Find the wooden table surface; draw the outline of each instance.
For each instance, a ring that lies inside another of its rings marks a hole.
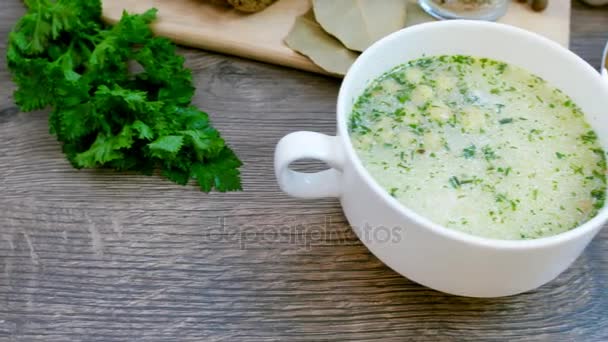
[[[336,200],[306,201],[292,199],[281,193],[274,180],[272,162],[274,146],[280,137],[294,130],[334,132],[334,109],[339,80],[192,49],[181,49],[194,73],[198,92],[194,103],[210,113],[214,122],[244,161],[244,192],[203,194],[194,187],[180,187],[154,176],[150,177],[102,171],[77,171],[69,166],[54,137],[48,134],[47,112],[20,113],[11,100],[13,87],[4,60],[7,33],[24,10],[19,0],[1,0],[0,13],[0,341],[341,341],[345,340],[388,341],[419,340],[608,341],[608,228],[599,234],[576,263],[558,279],[531,293],[500,299],[469,299],[442,294],[415,284],[387,268],[366,249],[351,232]],[[573,2],[571,48],[597,68],[608,33],[608,8],[595,9]]]

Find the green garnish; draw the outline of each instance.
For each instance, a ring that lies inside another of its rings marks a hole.
[[[497,194],[495,197],[496,202],[504,202],[508,201],[508,200],[505,194]]]
[[[570,167],[575,175],[576,174],[584,175],[584,168],[581,166],[573,164],[571,164]]]
[[[514,212],[517,208],[517,202],[518,204],[519,200],[514,200],[508,199],[508,198],[505,194],[499,193],[500,194],[496,194],[495,199],[497,203],[505,203],[509,204],[510,207]]]
[[[472,144],[472,145],[469,146],[463,149],[463,154],[464,158],[469,159],[473,158],[475,156],[476,152],[476,146]]]
[[[474,63],[475,59],[469,56],[461,55],[455,55],[451,56],[451,61],[455,63],[462,64],[472,65]]]
[[[505,71],[508,65],[505,63],[502,62],[498,63],[497,67],[499,74],[503,74]]]
[[[557,158],[559,159],[563,159],[566,155],[562,153],[558,152],[555,153]]]
[[[599,209],[603,207],[605,202],[606,194],[606,190],[604,189],[596,189],[592,191],[591,192],[591,196],[595,199],[594,208]]]
[[[412,132],[417,135],[421,135],[424,134],[425,130],[423,126],[416,124],[410,124],[408,125]]]
[[[447,122],[451,127],[455,127],[458,123],[458,119],[456,115],[452,115],[448,118]]]
[[[597,141],[597,136],[595,132],[591,130],[580,136],[580,139],[586,144],[591,144]]]
[[[543,140],[542,136],[541,135],[542,131],[538,129],[531,129],[529,134],[528,135],[528,139],[529,141],[533,141],[535,137],[539,138],[539,140]]]
[[[15,103],[25,112],[51,107],[50,130],[62,144],[67,158],[75,168],[106,168],[151,174],[156,169],[160,169],[163,176],[179,184],[185,184],[191,179],[196,179],[202,191],[227,191],[241,189],[239,166],[243,164],[211,125],[207,114],[190,105],[194,91],[191,72],[183,66],[184,58],[176,54],[174,45],[167,39],[154,37],[148,25],[156,19],[156,10],[152,9],[140,15],[130,15],[125,12],[119,22],[110,28],[101,21],[101,0],[39,0],[25,1],[28,11],[18,22],[9,36],[7,60],[14,81],[18,87],[14,94]],[[131,71],[128,64],[138,64],[142,71]]]
[[[409,171],[411,168],[406,166],[406,165],[401,164],[403,163],[399,163],[398,162],[397,167],[407,170],[405,171]]]
[[[402,73],[392,73],[390,76],[390,78],[397,82],[397,83],[401,85],[405,85],[407,82],[406,78],[405,77],[405,73],[401,72]]]
[[[498,167],[497,170],[499,173],[503,173],[506,176],[508,176],[510,173],[512,169],[511,167],[501,168],[503,167]]]
[[[461,184],[459,180],[456,176],[453,176],[449,178],[449,183],[454,189],[459,188]]]
[[[404,109],[403,108],[399,108],[392,114],[397,118],[401,118],[407,115]]]
[[[400,103],[404,103],[408,101],[410,98],[410,93],[403,93],[397,96],[398,100]]]
[[[513,122],[513,118],[504,118],[498,121],[500,122],[498,123],[502,124],[506,124],[511,123]]]
[[[482,149],[482,151],[486,160],[487,161],[494,160],[498,158],[494,151],[491,147],[486,145]]]
[[[434,59],[430,57],[425,57],[427,58],[421,58],[414,61],[410,62],[410,65],[414,65],[423,68],[423,69],[428,67],[434,63]]]
[[[397,96],[397,98],[400,103],[404,103],[410,100],[412,91],[417,87],[415,85],[404,82],[404,86],[399,92]]]
[[[532,192],[532,196],[533,200],[537,200],[539,191],[537,190],[539,189],[534,189]]]

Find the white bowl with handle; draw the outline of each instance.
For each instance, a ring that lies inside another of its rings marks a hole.
[[[361,240],[375,255],[391,268],[415,282],[446,293],[476,297],[495,297],[517,294],[534,289],[552,280],[572,264],[602,227],[608,218],[606,206],[591,220],[572,230],[554,236],[530,240],[514,241],[482,238],[443,227],[403,206],[377,183],[363,166],[351,144],[347,124],[354,103],[370,82],[396,66],[424,56],[461,54],[495,59],[516,65],[542,77],[550,84],[564,91],[582,108],[587,120],[597,133],[604,149],[608,151],[608,83],[588,63],[558,44],[531,32],[502,24],[471,21],[443,21],[413,26],[390,35],[376,43],[362,54],[348,72],[340,89],[337,106],[337,133],[335,137],[311,132],[295,132],[284,137],[277,145],[275,156],[275,172],[281,189],[291,196],[308,199],[327,197],[338,197],[346,217]],[[331,169],[316,173],[302,173],[291,170],[288,166],[294,161],[311,158],[326,162]]]

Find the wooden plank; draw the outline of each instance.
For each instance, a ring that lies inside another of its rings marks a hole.
[[[124,10],[134,13],[140,13],[152,7],[159,9],[159,17],[154,27],[157,34],[167,37],[181,44],[276,64],[319,73],[325,73],[307,58],[291,50],[282,42],[292,26],[296,17],[306,12],[310,7],[310,0],[281,0],[261,12],[253,14],[244,14],[235,10],[213,5],[206,1],[198,0],[104,0],[104,18],[111,23],[118,21]],[[507,14],[500,22],[513,25],[539,33],[558,42],[564,46],[568,46],[569,33],[570,1],[551,1],[547,10],[541,13],[533,12],[528,6],[517,3],[511,5]]]

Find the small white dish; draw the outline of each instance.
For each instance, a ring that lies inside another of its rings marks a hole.
[[[288,135],[279,142],[275,155],[275,171],[280,187],[291,196],[303,198],[338,197],[348,220],[364,244],[380,259],[390,267],[413,281],[443,292],[471,297],[494,297],[512,295],[534,289],[552,280],[571,265],[601,228],[608,218],[608,208],[602,208],[596,217],[574,229],[551,237],[519,241],[487,239],[448,229],[432,222],[402,205],[377,184],[359,160],[349,138],[347,123],[354,102],[370,82],[397,65],[425,56],[462,54],[499,60],[522,67],[540,76],[570,96],[582,109],[588,121],[597,133],[604,149],[608,150],[608,82],[599,75],[596,70],[578,56],[556,43],[536,34],[507,25],[485,22],[455,20],[416,25],[392,34],[376,43],[362,54],[347,73],[340,90],[337,107],[337,137],[310,132],[296,132]],[[331,169],[316,173],[300,173],[289,169],[290,163],[305,158],[317,159],[327,163]]]

